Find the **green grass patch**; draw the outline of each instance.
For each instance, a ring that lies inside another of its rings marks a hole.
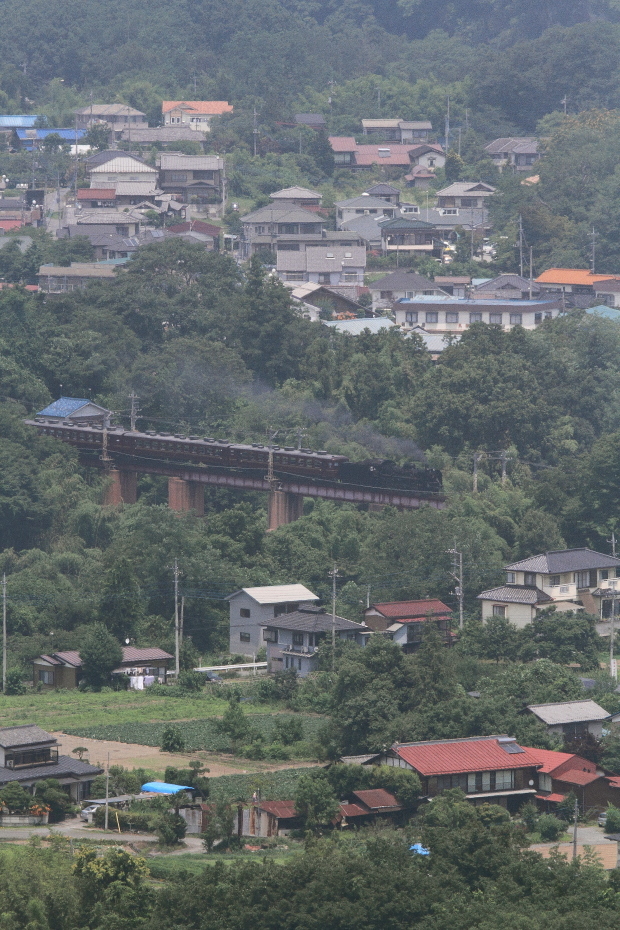
[[[156,856],[148,859],[148,866],[153,879],[166,880],[188,873],[192,875],[197,875],[202,873],[206,867],[222,862],[229,863],[255,861],[260,864],[265,858],[278,864],[283,864],[299,853],[302,848],[301,844],[297,843],[294,848],[285,849],[281,846],[254,852],[244,850],[228,853],[194,853]],[[251,837],[247,842],[252,843]]]
[[[292,768],[276,771],[222,776],[211,779],[209,783],[210,793],[210,801],[246,801],[251,799],[254,792],[260,790],[262,800],[285,800],[294,798],[298,781],[301,776],[315,770],[310,767],[296,769]]]
[[[63,727],[64,732],[85,738],[117,741],[159,747],[166,722],[142,722],[133,720],[122,723],[106,724],[93,726]],[[230,739],[218,733],[216,724],[212,716],[192,720],[179,720],[175,725],[182,734],[187,751],[204,750],[218,752],[230,749]],[[324,717],[278,714],[278,720],[293,717],[302,722],[305,742],[312,742],[324,721]],[[274,715],[254,714],[250,722],[252,728],[260,732],[267,741],[273,741],[274,735],[275,719]]]
[[[151,695],[146,691],[83,693],[75,690],[34,693],[21,696],[0,696],[0,727],[34,723],[47,730],[59,730],[87,735],[84,731],[109,725],[120,726],[138,724],[150,724],[154,721],[164,722],[221,716],[228,705],[225,699],[210,691],[179,697]],[[278,709],[272,704],[248,703],[243,705],[246,714],[268,714]],[[145,745],[160,745],[145,740]],[[121,739],[118,736],[97,738]],[[123,738],[122,741],[143,742]]]

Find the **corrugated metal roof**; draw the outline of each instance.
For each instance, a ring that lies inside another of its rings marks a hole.
[[[584,786],[592,783],[601,777],[598,773],[581,769],[572,768],[553,773],[552,778],[558,781],[573,785]]]
[[[554,550],[512,563],[506,566],[506,570],[514,570],[545,574],[560,574],[564,572],[603,568],[616,567],[620,566],[620,559],[584,547],[580,548],[564,550]]]
[[[609,713],[594,701],[585,699],[580,701],[562,702],[534,705],[528,705],[528,709],[548,725],[558,725],[584,722],[601,721],[608,718]]]
[[[343,818],[354,818],[368,816],[370,812],[366,809],[357,804],[344,802],[339,804],[339,815],[335,818],[338,820]]]
[[[39,117],[35,115],[2,115],[0,118],[0,128],[32,128]]]
[[[123,155],[121,156],[117,155],[104,163],[91,168],[91,175],[95,174],[114,173],[129,173],[157,175],[157,170],[144,163],[130,156]]]
[[[155,660],[162,659],[173,659],[172,655],[157,647],[147,648],[123,647],[123,663]]]
[[[369,789],[371,790],[352,791],[353,796],[360,800],[367,807],[373,810],[400,810],[401,806],[395,797],[385,789]]]
[[[280,819],[290,819],[298,817],[294,800],[285,800],[283,801],[268,801],[260,802],[256,805],[259,810],[266,812]]]
[[[160,166],[162,170],[222,170],[224,163],[223,159],[215,156],[193,156],[161,153],[160,158]]]
[[[335,321],[320,321],[324,324],[334,329],[338,332],[356,336],[368,329],[373,335],[397,325],[390,320],[382,317],[371,319],[362,319]]]
[[[558,793],[551,793],[547,795],[537,794],[536,797],[537,799],[556,803],[560,803],[564,801],[566,796]]]
[[[391,749],[401,758],[424,776],[428,777],[436,775],[523,768],[536,766],[538,761],[531,750],[519,747],[522,751],[508,752],[499,740],[511,740],[507,737],[491,736],[493,737],[479,737],[461,740],[451,740],[395,745]],[[517,746],[516,742],[512,740],[503,744]]]
[[[538,283],[548,284],[569,285],[592,285],[604,281],[609,280],[612,276],[608,274],[592,274],[588,269],[575,269],[551,268],[544,272],[535,279]]]
[[[284,199],[301,198],[322,200],[322,194],[312,190],[297,186],[279,190],[269,195],[271,200]]]
[[[87,399],[81,399],[63,396],[49,405],[41,411],[37,412],[36,416],[65,417],[85,406],[92,402]]]
[[[552,602],[552,598],[539,588],[516,585],[506,585],[487,590],[478,595],[478,599],[487,600],[504,601],[508,603],[515,603],[535,605],[539,603]]]
[[[578,768],[591,774],[596,772],[596,765],[585,759],[575,754],[528,747],[524,747],[532,757],[536,758],[539,764],[539,774],[548,774],[558,778],[563,771],[573,771]]]
[[[1,728],[0,731],[0,745],[4,748],[8,748],[45,743],[55,743],[58,741],[50,733],[33,724]]]
[[[380,613],[384,616],[397,619],[412,618],[424,618],[430,615],[439,614],[451,614],[451,609],[440,600],[427,598],[416,600],[375,604],[371,605],[373,609]]]
[[[77,194],[77,200],[114,200],[116,196],[115,187],[106,187],[102,188],[78,189]]]
[[[300,584],[291,584],[287,585],[277,585],[258,587],[244,588],[225,598],[229,600],[243,593],[248,595],[261,605],[269,605],[283,603],[318,601],[320,598],[304,586]]]
[[[90,116],[91,114],[96,117],[117,115],[126,116],[141,116],[147,118],[144,113],[128,105],[122,104],[92,104],[75,111],[77,115],[85,115]]]

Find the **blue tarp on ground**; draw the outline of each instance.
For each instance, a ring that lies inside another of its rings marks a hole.
[[[161,782],[149,782],[141,786],[141,790],[144,792],[152,792],[164,794],[176,794],[184,790],[192,790],[190,786],[177,785]]]
[[[411,846],[410,845],[410,850],[417,854],[424,855],[430,855],[430,850],[424,847],[419,843],[417,843]]]

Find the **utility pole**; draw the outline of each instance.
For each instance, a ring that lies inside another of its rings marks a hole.
[[[473,493],[478,493],[478,464],[479,460],[483,457],[484,453],[480,452],[475,452],[473,456]]]
[[[180,630],[179,635],[180,645],[183,641],[184,617],[184,608],[185,598],[183,595],[181,598],[180,623]]]
[[[612,554],[615,559],[616,555],[616,540],[615,533],[616,532],[612,531],[611,538],[606,541],[611,544],[612,548]]]
[[[367,585],[366,602],[366,608],[369,609],[370,607],[370,601],[371,585],[369,584]]]
[[[520,276],[523,277],[523,235],[522,216],[520,213],[519,218],[519,243],[520,265]]]
[[[175,662],[176,680],[178,680],[180,669],[180,653],[179,620],[178,582],[180,571],[178,565],[178,561],[175,557],[173,570],[174,576],[174,598],[175,606],[174,610],[175,636]]]
[[[618,677],[614,673],[615,669],[614,662],[614,650],[615,628],[615,613],[616,593],[615,588],[611,588],[611,604],[610,627],[610,642],[609,665],[609,671],[610,677]]]
[[[592,227],[592,270],[593,275],[595,272],[595,239],[596,233],[594,227]]]
[[[573,842],[573,862],[577,856],[577,826],[579,810],[578,801],[576,797],[575,801],[574,812]]]
[[[332,647],[332,671],[335,671],[335,658],[336,626],[336,591],[337,579],[339,576],[336,563],[334,563],[333,570],[327,574],[332,578],[332,633],[331,637]]]
[[[297,427],[297,443],[298,441],[297,449],[299,452],[302,448],[302,441],[307,432],[307,430],[301,427]]]
[[[501,483],[503,487],[505,485],[507,476],[506,471],[508,456],[506,451],[502,450],[500,454],[501,466]]]
[[[458,129],[458,152],[459,158],[461,155],[461,137],[462,129],[460,126]]]
[[[533,248],[534,247],[530,246],[529,253],[529,299],[532,300],[533,284]]]
[[[445,150],[447,155],[449,148],[450,124],[450,99],[448,96],[447,101],[447,109],[445,123]]]
[[[130,429],[133,433],[136,428],[136,424],[137,416],[139,412],[139,408],[137,404],[138,397],[132,388],[132,392],[129,396],[131,401],[130,424]]]
[[[451,549],[447,550],[447,554],[453,555],[452,571],[450,573],[457,583],[454,593],[457,595],[459,604],[459,628],[462,629],[464,621],[463,610],[464,595],[463,588],[463,553],[456,549],[456,541],[455,547]]]
[[[257,155],[257,137],[258,133],[257,124],[257,115],[256,108],[254,105],[253,114],[253,154],[255,158]]]
[[[107,758],[106,776],[105,797],[105,817],[104,830],[107,831],[108,829],[109,807],[109,771],[110,755],[108,751]]]
[[[6,573],[3,573],[2,585],[3,591],[2,631],[3,637],[2,670],[2,681],[3,685],[2,690],[6,695],[7,659],[7,621],[6,598],[6,590],[7,584],[6,577]]]

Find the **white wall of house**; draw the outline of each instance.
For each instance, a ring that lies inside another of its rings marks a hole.
[[[276,613],[276,608],[281,611],[283,604],[260,604],[244,591],[239,591],[229,598],[229,617],[230,623],[229,652],[253,657],[260,648],[266,645],[263,635],[263,631],[266,626],[272,624]],[[295,607],[312,604],[312,600],[291,605]]]
[[[482,322],[494,325],[500,325],[504,331],[509,331],[515,326],[519,325],[528,330],[533,330],[545,319],[551,319],[559,316],[559,310],[542,311],[515,307],[514,312],[489,310],[480,300],[481,306],[462,308],[452,305],[448,309],[439,302],[436,309],[419,309],[414,305],[394,305],[395,322],[406,330],[422,326],[430,332],[464,332],[474,322]]]
[[[534,618],[536,612],[533,606],[525,604],[508,603],[500,601],[492,601],[482,600],[482,618],[483,622],[497,615],[493,611],[494,606],[505,608],[505,618],[520,629],[530,624]]]

